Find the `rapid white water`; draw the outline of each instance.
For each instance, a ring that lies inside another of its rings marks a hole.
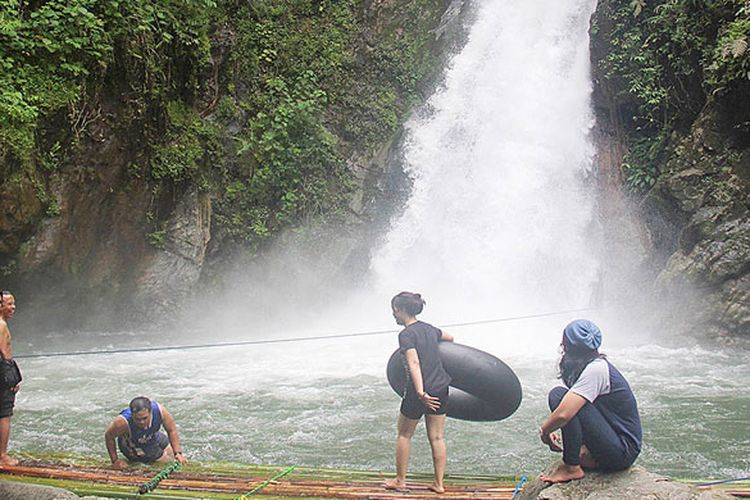
[[[522,2],[482,1],[466,47],[452,59],[443,87],[429,101],[426,111],[409,122],[405,158],[406,170],[413,183],[412,195],[371,263],[377,288],[384,296],[403,289],[419,291],[429,300],[431,315],[440,314],[443,320],[494,317],[587,307],[598,268],[596,235],[592,233],[593,195],[583,182],[592,165],[593,150],[589,134],[592,124],[588,21],[597,3],[593,0],[526,0]]]

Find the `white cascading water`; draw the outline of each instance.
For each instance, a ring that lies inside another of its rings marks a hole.
[[[429,101],[425,116],[414,118],[408,125],[405,153],[406,172],[413,181],[413,190],[402,214],[395,220],[385,242],[373,258],[371,267],[381,295],[404,289],[422,292],[429,302],[454,311],[442,319],[472,319],[534,313],[588,306],[598,267],[596,238],[590,236],[594,197],[583,181],[592,164],[593,150],[589,134],[593,124],[589,55],[588,21],[597,3],[593,0],[482,1],[466,47],[451,62],[444,85]]]

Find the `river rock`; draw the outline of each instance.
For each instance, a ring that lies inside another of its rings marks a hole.
[[[537,478],[527,484],[519,496],[519,500],[613,500],[636,499],[663,500],[732,500],[733,496],[718,490],[704,490],[686,484],[673,481],[669,478],[652,473],[639,466],[635,466],[626,470],[612,473],[596,472],[587,472],[586,476],[580,480],[551,485]],[[559,463],[555,463],[546,468],[546,473],[551,472]]]
[[[0,481],[0,498],[7,500],[81,500],[79,496],[69,491],[59,488],[34,484],[18,483],[11,481]],[[100,497],[89,496],[84,498],[93,500]]]

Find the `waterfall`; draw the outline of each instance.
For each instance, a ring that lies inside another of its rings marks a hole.
[[[505,314],[524,314],[587,306],[598,271],[598,240],[593,222],[593,187],[585,185],[594,154],[590,134],[593,124],[589,54],[588,22],[597,2],[593,0],[526,0],[522,1],[486,0],[478,3],[477,21],[471,29],[466,47],[449,63],[444,84],[429,100],[425,108],[408,122],[404,156],[405,172],[414,184],[402,212],[394,219],[381,247],[375,251],[370,265],[377,289],[384,296],[404,290],[420,291],[429,302],[454,311],[450,318],[496,317]]]

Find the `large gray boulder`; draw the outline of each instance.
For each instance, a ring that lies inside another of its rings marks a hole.
[[[641,467],[635,466],[623,471],[612,473],[588,472],[583,479],[566,483],[550,485],[537,478],[527,484],[519,496],[519,500],[622,500],[635,499],[662,500],[734,500],[733,496],[718,490],[703,490],[686,484],[673,481],[669,478],[652,473]],[[558,464],[554,463],[545,472],[549,473]]]
[[[77,495],[69,491],[62,489],[53,487],[7,481],[0,481],[0,498],[7,500],[81,500]]]

